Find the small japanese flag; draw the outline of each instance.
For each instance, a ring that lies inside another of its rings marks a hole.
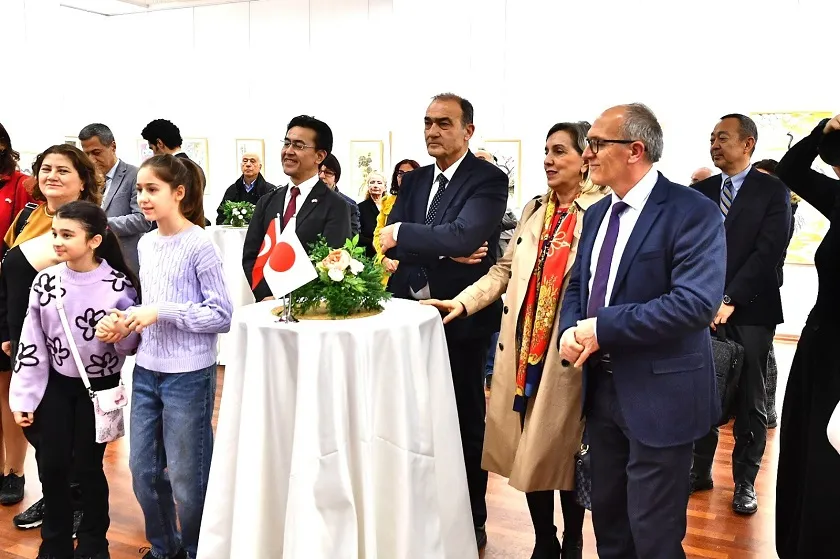
[[[292,220],[279,236],[263,269],[263,274],[269,288],[275,298],[281,298],[318,277],[315,268],[295,232],[294,222]]]

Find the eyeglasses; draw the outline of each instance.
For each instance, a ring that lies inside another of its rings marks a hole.
[[[399,170],[397,172],[397,176],[401,177],[411,171]]]
[[[297,140],[292,141],[288,139],[284,139],[283,145],[286,149],[291,148],[296,151],[302,151],[308,148],[316,149],[316,147],[305,144],[303,141]]]
[[[335,177],[335,172],[329,169],[325,169],[327,168],[321,170],[321,173],[323,173],[323,175],[330,177]]]
[[[587,138],[585,141],[587,146],[591,150],[593,154],[599,153],[600,149],[606,144],[631,144],[637,140],[604,139],[600,139],[596,138],[592,139]]]

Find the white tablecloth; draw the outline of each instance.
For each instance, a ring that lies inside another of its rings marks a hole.
[[[230,292],[234,309],[254,303],[254,297],[243,271],[242,264],[242,257],[244,241],[248,228],[233,228],[229,226],[212,226],[207,229],[211,234],[212,240],[219,250],[222,258],[226,283]],[[222,333],[219,337],[218,352],[218,363],[225,365],[229,359],[231,348],[231,335]]]
[[[305,321],[292,325],[280,324],[268,312],[277,302],[260,303],[236,310],[231,331],[236,349],[227,366],[198,554],[201,559],[410,559],[473,559],[477,557],[453,388],[443,327],[437,310],[408,301],[394,299],[379,316],[343,321]]]

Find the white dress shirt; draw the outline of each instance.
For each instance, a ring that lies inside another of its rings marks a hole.
[[[619,215],[619,230],[609,272],[605,302],[606,306],[610,304],[612,292],[618,268],[624,251],[637,221],[658,179],[658,172],[652,168],[621,200],[614,192],[611,196],[611,204],[601,223],[593,245],[590,267],[589,294],[591,293],[599,256],[605,237],[613,205],[620,201],[624,201],[629,206]]]
[[[106,175],[105,189],[104,189],[101,206],[104,207],[105,201],[112,184],[113,178],[120,161],[119,157],[114,165]]]
[[[312,177],[304,181],[300,184],[296,185],[300,191],[300,192],[296,200],[296,210],[292,218],[296,218],[297,212],[301,209],[302,205],[307,198],[310,192],[319,181],[319,176],[317,174]],[[288,185],[283,208],[285,213],[291,199],[291,190],[294,185],[290,182]]]

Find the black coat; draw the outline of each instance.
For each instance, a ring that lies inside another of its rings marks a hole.
[[[777,178],[751,168],[735,198],[724,222],[726,232],[727,252],[725,294],[731,298],[735,309],[729,321],[736,325],[763,325],[772,327],[783,322],[782,308],[777,267],[788,244],[791,218],[790,199],[787,187]],[[693,187],[719,205],[722,182],[721,175],[717,175],[696,183]]]
[[[259,173],[256,180],[253,188],[250,192],[246,191],[244,181],[244,175],[241,175],[238,180],[227,189],[217,209],[217,214],[216,225],[220,225],[224,223],[225,218],[224,211],[224,206],[226,201],[241,202],[246,201],[256,205],[261,197],[275,189],[276,186],[266,181],[261,173]]]
[[[358,204],[360,222],[359,245],[365,247],[367,256],[373,257],[377,254],[373,244],[373,239],[378,217],[380,211],[373,200],[368,198]]]
[[[341,195],[328,188],[320,179],[303,202],[298,200],[295,232],[308,252],[311,246],[322,234],[330,246],[334,248],[342,247],[351,234],[350,219],[350,208]],[[253,269],[261,246],[269,227],[278,214],[282,217],[285,211],[285,199],[288,185],[276,189],[261,198],[257,204],[245,238],[243,249],[243,269],[249,284],[251,286]],[[257,302],[272,294],[264,279],[253,291]]]

